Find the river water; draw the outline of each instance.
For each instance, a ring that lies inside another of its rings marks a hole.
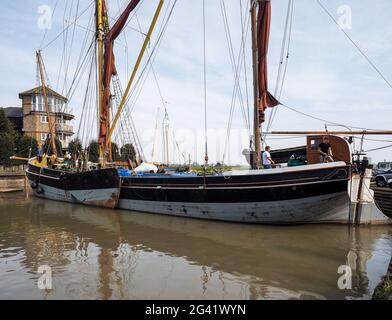
[[[0,195],[0,299],[369,299],[380,280],[386,273],[392,252],[392,226],[363,227],[354,229],[343,226],[301,226],[281,227],[246,225],[177,218],[116,210],[99,209],[33,198],[26,199],[22,194]],[[40,268],[44,268],[45,275],[49,275],[47,267],[40,266],[49,266],[51,271],[51,289],[39,288]],[[343,273],[345,287],[339,289],[339,266],[348,266]]]

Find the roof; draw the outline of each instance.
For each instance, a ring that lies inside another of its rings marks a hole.
[[[16,118],[23,117],[23,112],[21,107],[7,107],[3,109],[7,118]]]
[[[42,88],[43,87],[39,86],[32,89],[19,93],[19,98],[21,99],[25,96],[30,96],[34,94],[40,93],[42,92]],[[69,100],[68,99],[55,91],[52,89],[48,87],[46,87],[47,95],[49,96],[53,96],[61,99],[65,101]]]

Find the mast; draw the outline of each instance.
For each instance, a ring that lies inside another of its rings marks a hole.
[[[165,109],[165,114],[163,122],[163,140],[164,158],[164,163],[167,165],[169,165],[169,120],[167,111]]]
[[[252,34],[253,63],[254,85],[254,152],[255,150],[254,160],[252,166],[254,170],[260,168],[261,148],[261,125],[265,120],[265,110],[269,107],[271,108],[277,106],[279,102],[268,90],[268,76],[267,59],[269,42],[271,19],[271,0],[251,0],[251,12]]]
[[[252,49],[253,71],[253,76],[254,98],[254,113],[253,126],[254,131],[253,146],[252,151],[254,151],[252,165],[252,169],[258,169],[260,166],[260,152],[261,144],[260,137],[259,114],[259,94],[258,90],[259,86],[258,75],[258,61],[257,28],[257,3],[255,0],[251,0],[251,18],[252,40]]]
[[[103,58],[104,38],[104,34],[103,11],[103,0],[96,0],[96,12],[97,22],[96,26],[98,46],[98,55],[97,68],[98,82],[97,80],[98,94],[99,122],[98,127],[101,131],[100,125],[103,112]],[[105,160],[104,158],[105,156],[105,145],[99,141],[99,163],[103,168]]]
[[[111,139],[115,125],[119,119],[120,113],[124,105],[129,92],[132,81],[135,77],[142,58],[149,42],[152,31],[155,26],[158,16],[162,8],[164,0],[160,0],[152,25],[146,37],[143,47],[136,64],[130,81],[125,92],[112,124],[110,114],[112,94],[111,93],[111,83],[113,76],[118,75],[115,64],[114,45],[115,41],[122,32],[131,13],[137,6],[141,0],[130,0],[128,4],[113,26],[110,28],[108,23],[107,8],[105,0],[96,0],[97,7],[96,11],[97,17],[97,23],[98,61],[97,63],[98,73],[99,117],[99,134],[98,138],[99,150],[99,165],[104,168],[106,160],[111,161],[112,156],[111,151]]]
[[[50,139],[51,147],[52,154],[57,155],[57,150],[55,140],[55,132],[53,122],[50,116],[50,112],[48,103],[46,87],[45,82],[43,65],[41,53],[42,52],[38,51],[36,52],[37,62],[39,69],[40,76],[42,89],[44,97],[44,103],[47,116],[50,135]]]

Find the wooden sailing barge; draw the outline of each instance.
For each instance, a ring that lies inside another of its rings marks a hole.
[[[311,223],[325,221],[337,211],[348,206],[348,184],[351,177],[350,155],[347,162],[342,161],[333,163],[307,165],[302,167],[271,170],[259,170],[261,151],[260,126],[264,119],[264,112],[267,107],[275,107],[279,102],[267,91],[267,57],[271,6],[270,1],[252,1],[251,9],[254,73],[254,148],[252,166],[253,170],[248,171],[230,172],[213,175],[182,174],[176,175],[149,174],[130,176],[123,179],[118,207],[129,210],[188,217],[251,223],[285,224],[294,223]],[[347,217],[343,217],[344,221],[347,222]]]
[[[37,52],[37,60],[42,86],[42,91],[48,122],[50,133],[50,146],[49,150],[45,150],[42,156],[29,159],[26,174],[30,182],[34,195],[38,197],[49,199],[102,207],[113,208],[117,205],[120,191],[120,178],[116,168],[105,168],[90,170],[84,165],[85,169],[76,170],[76,168],[69,170],[64,170],[62,165],[63,159],[58,159],[55,140],[55,132],[53,120],[51,116],[51,111],[49,107],[44,76],[42,56],[40,52]],[[51,155],[47,154],[50,149]]]
[[[139,66],[153,31],[164,2],[160,0],[159,4],[128,84],[113,120],[110,119],[111,82],[117,74],[113,50],[114,42],[123,30],[130,15],[139,4],[140,0],[131,0],[111,29],[109,25],[105,0],[96,0],[97,40],[98,55],[99,135],[99,160],[100,170],[82,172],[66,173],[37,165],[35,160],[30,161],[28,172],[29,179],[36,185],[36,195],[48,198],[90,204],[115,205],[120,209],[178,216],[236,222],[274,224],[322,223],[343,223],[362,222],[357,209],[353,210],[350,206],[353,202],[348,192],[353,182],[353,164],[349,146],[346,140],[336,136],[331,136],[334,150],[338,151],[338,161],[331,163],[319,163],[318,144],[324,135],[316,135],[307,137],[306,153],[307,165],[295,167],[287,167],[271,170],[261,170],[261,125],[264,121],[264,114],[267,108],[276,106],[280,102],[268,91],[267,70],[267,58],[271,11],[271,4],[269,0],[251,0],[252,45],[253,49],[254,114],[253,123],[254,130],[253,141],[250,152],[252,170],[225,172],[211,175],[206,173],[157,174],[149,173],[137,174],[133,172],[119,176],[116,169],[110,168],[111,158],[111,137],[125,105]],[[365,221],[384,223],[387,219],[378,213]],[[94,200],[98,194],[101,200]]]

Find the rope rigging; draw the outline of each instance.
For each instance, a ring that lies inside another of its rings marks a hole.
[[[381,129],[374,129],[361,127],[344,124],[333,122],[304,112],[300,111],[297,109],[290,107],[283,103],[280,105],[292,111],[302,115],[309,118],[320,121],[327,124],[336,126],[347,127],[347,128],[363,130],[368,131],[376,131]],[[384,131],[388,131],[386,130],[384,129]]]
[[[221,1],[221,9],[224,25],[227,43],[228,43],[229,53],[231,61],[235,79],[234,84],[229,115],[229,119],[228,123],[222,162],[224,163],[228,152],[231,128],[235,109],[235,102],[237,98],[237,94],[239,96],[240,104],[244,116],[245,124],[249,131],[249,136],[251,136],[249,102],[248,94],[247,90],[246,61],[245,49],[247,37],[250,25],[249,23],[250,19],[250,16],[246,19],[241,18],[241,46],[238,58],[238,64],[235,64],[234,51],[231,39],[230,31],[224,3],[225,2]],[[248,112],[245,111],[242,97],[240,84],[239,79],[243,65],[245,69],[245,86],[247,94],[247,104]],[[245,12],[249,10],[249,4],[248,2]],[[240,13],[242,16],[243,9],[241,9]],[[240,4],[241,8],[242,6],[241,2]]]
[[[246,54],[246,38],[247,32],[244,32],[245,29],[247,24],[247,20],[245,19],[244,18],[244,13],[243,11],[241,2],[239,2],[240,8],[241,28],[241,38],[242,48],[243,58],[244,78],[244,82],[246,97],[247,113],[247,117],[249,128],[248,128],[250,133],[249,133],[251,136],[250,117],[250,104],[249,100],[248,79],[247,73]]]
[[[238,95],[239,100],[245,123],[245,126],[249,129],[249,135],[251,131],[249,113],[246,112],[243,99],[242,90],[240,84],[240,73],[242,66],[242,57],[245,62],[245,46],[244,31],[244,27],[241,21],[241,28],[242,32],[241,39],[241,48],[239,52],[238,63],[236,61],[232,40],[231,33],[227,16],[226,6],[223,0],[220,1],[223,22],[225,31],[226,39],[228,47],[230,60],[235,81],[234,87],[234,91],[237,90],[234,95]],[[249,108],[249,102],[248,104],[248,110]]]
[[[280,101],[284,85],[287,72],[288,63],[290,55],[291,40],[292,36],[293,17],[294,7],[294,0],[289,0],[288,5],[285,24],[280,57],[275,89],[274,96]],[[269,132],[279,108],[279,105],[272,109],[271,114],[269,118],[266,131]],[[266,143],[266,135],[264,134],[262,138],[262,144]]]
[[[49,29],[45,29],[45,30],[42,40],[41,40],[39,48],[42,48],[43,44],[45,40]],[[52,12],[52,17],[55,13],[60,0],[57,0],[55,4]],[[42,52],[42,49],[41,50]]]
[[[205,166],[209,165],[208,164],[208,144],[207,127],[208,125],[207,120],[207,75],[206,54],[206,13],[205,0],[203,0],[203,72],[204,78],[203,76],[204,94],[204,127],[205,133],[204,131],[205,137]]]
[[[320,0],[316,0],[317,3],[321,8],[330,18],[338,27],[343,33],[346,37],[355,47],[358,51],[365,59],[368,63],[391,89],[392,89],[392,84],[381,71],[376,65],[366,54],[363,50],[353,39],[341,26],[339,23],[328,10],[321,2]]]
[[[284,82],[284,80],[287,68],[287,61],[289,57],[290,50],[291,36],[292,31],[294,0],[291,0],[288,5],[288,9],[286,19],[285,34],[283,38],[281,56],[276,84],[275,93],[278,97],[280,99]],[[392,84],[384,75],[381,71],[356,42],[352,38],[339,24],[338,22],[323,4],[320,0],[316,0],[317,3],[321,8],[339,28],[341,32],[343,32],[346,37],[355,47],[368,63],[378,74],[390,88],[392,88]],[[340,126],[348,128],[365,130],[370,131],[378,130],[349,125],[338,123],[320,118],[290,107],[284,104],[279,105],[282,106],[292,111],[315,120],[321,121],[329,125]],[[270,129],[278,111],[279,107],[276,107],[271,113],[266,132],[270,131]],[[282,72],[282,63],[284,44],[288,33],[286,63]],[[369,150],[371,151],[380,149],[378,148]],[[369,141],[375,139],[363,139]],[[263,137],[263,141],[267,140]],[[279,78],[281,80],[279,85]],[[388,146],[380,148],[387,148]],[[280,85],[280,91],[278,89]],[[264,135],[266,138],[267,134]]]
[[[153,47],[153,49],[148,51],[148,59],[135,83],[135,84],[128,97],[127,104],[131,100],[130,108],[130,112],[132,112],[136,105],[146,82],[153,65],[161,44],[162,42],[163,36],[166,30],[168,23],[173,12],[176,4],[178,0],[175,0],[172,6],[170,8],[170,1],[165,12],[162,24],[161,24],[158,38],[156,42]]]
[[[95,1],[96,0],[94,0],[90,2],[90,3],[76,18],[73,22],[68,24],[64,29],[45,45],[40,47],[40,50],[43,51],[50,46],[56,41],[57,41],[60,36],[61,36],[72,26],[94,5]]]
[[[122,114],[121,113],[120,123],[122,123],[122,128],[115,128],[114,132],[116,137],[120,137],[124,140],[131,140],[142,155],[145,158],[139,138],[137,135],[135,125],[131,116],[131,115],[146,79],[156,55],[165,31],[177,1],[175,0],[172,6],[170,8],[171,0],[166,10],[165,17],[161,25],[159,35],[157,40],[153,47],[152,51],[149,55],[148,60],[137,79],[135,84],[126,100]],[[115,93],[113,97],[118,98],[123,96],[122,90],[120,85],[119,78],[114,79],[114,86],[112,82],[112,87],[115,87]],[[129,136],[125,139],[123,132],[128,131],[131,133],[132,138]],[[119,103],[113,103],[113,107],[110,111],[113,112]],[[125,125],[129,129],[123,130]],[[132,17],[136,17],[135,13]]]
[[[161,102],[162,106],[164,110],[165,117],[167,117],[167,120],[170,124],[170,119],[169,114],[167,108],[167,103],[163,96],[162,92],[155,69],[152,63],[152,61],[149,62],[149,67],[152,73],[154,80]],[[175,131],[176,130],[172,129],[172,137],[176,147],[177,147],[179,154],[185,159],[184,153],[180,149],[178,141],[175,135]],[[140,22],[137,15],[135,15],[135,18],[137,22],[140,34],[143,34],[142,31],[141,27]],[[150,56],[150,51],[147,47],[147,52]],[[154,153],[154,149],[152,153],[153,155]]]

